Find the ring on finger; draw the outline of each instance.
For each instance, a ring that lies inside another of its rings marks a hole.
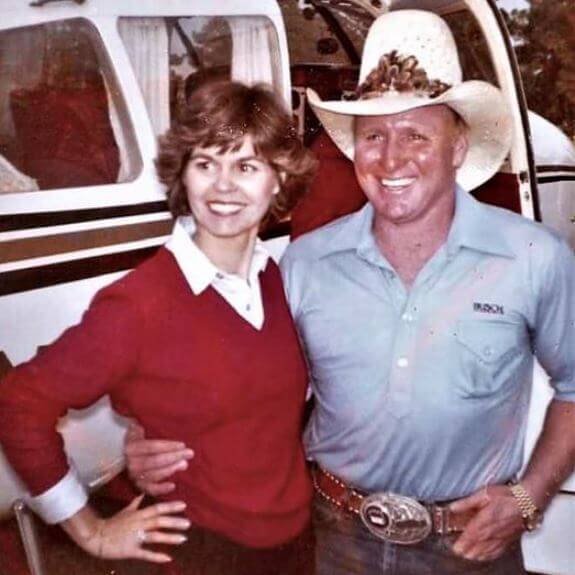
[[[137,540],[140,545],[144,544],[146,541],[146,534],[145,530],[140,528],[136,530],[135,535]]]

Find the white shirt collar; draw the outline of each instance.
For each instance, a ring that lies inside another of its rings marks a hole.
[[[223,282],[221,281],[243,279],[236,275],[222,271],[202,252],[191,238],[196,228],[194,220],[191,216],[181,216],[175,222],[172,234],[165,247],[172,253],[189,285],[195,295],[199,295],[211,285]],[[257,239],[248,275],[248,283],[253,284],[257,279],[259,273],[265,269],[270,256],[262,241]]]

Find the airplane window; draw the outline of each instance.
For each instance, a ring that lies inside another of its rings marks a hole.
[[[119,31],[125,45],[149,111],[155,133],[160,134],[168,129],[194,87],[203,81],[216,78],[231,78],[250,83],[262,82],[272,85],[280,94],[282,86],[280,55],[276,32],[272,24],[266,17],[185,17],[163,18],[120,18]]]
[[[0,193],[6,193],[104,185],[126,180],[134,176],[137,163],[126,151],[126,139],[129,135],[117,90],[110,90],[113,80],[107,72],[107,66],[97,33],[86,20],[74,19],[0,32],[0,177]]]
[[[457,45],[464,78],[466,80],[483,80],[498,85],[498,81],[485,37],[473,15],[467,11],[460,11],[450,14],[446,14],[442,16],[448,23],[453,34]]]

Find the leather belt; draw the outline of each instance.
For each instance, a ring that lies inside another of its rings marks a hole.
[[[445,535],[462,532],[475,513],[474,512],[452,513],[446,503],[423,503],[411,498],[391,493],[375,493],[367,495],[347,485],[338,478],[315,465],[312,472],[315,489],[322,497],[337,507],[360,517],[367,528],[377,537],[400,544],[412,544],[423,540],[431,533]]]

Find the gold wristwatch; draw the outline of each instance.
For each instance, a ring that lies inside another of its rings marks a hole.
[[[527,531],[531,532],[538,528],[542,524],[543,516],[541,512],[535,504],[531,496],[520,483],[509,485],[512,495],[514,496],[522,515],[524,525]]]

